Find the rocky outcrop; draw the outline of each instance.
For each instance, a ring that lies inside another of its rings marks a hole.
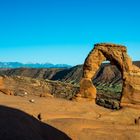
[[[74,95],[78,92],[79,92],[79,87],[75,86],[71,84],[58,81],[44,80],[36,79],[27,77],[15,76],[11,76],[9,77],[5,76],[1,76],[0,79],[0,93],[3,93],[7,95],[11,95],[25,97],[23,96],[33,95],[41,97],[55,97],[64,98],[70,100],[71,100]]]
[[[122,75],[123,83],[123,88],[121,102],[122,103],[132,104],[132,103],[136,104],[140,104],[140,70],[137,66],[133,65],[131,59],[127,54],[127,50],[125,46],[118,45],[112,44],[108,44],[102,43],[100,44],[95,44],[94,48],[93,49],[89,54],[85,61],[83,68],[83,75],[82,79],[80,83],[80,94],[77,96],[79,97],[95,99],[96,97],[96,89],[94,85],[92,83],[92,78],[95,76],[99,69],[102,63],[102,62],[107,61],[105,60],[112,62],[110,63],[117,66],[117,67],[120,71]]]

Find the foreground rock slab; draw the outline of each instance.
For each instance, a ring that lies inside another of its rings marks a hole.
[[[140,126],[139,122],[140,112],[139,113],[140,108],[137,104],[130,107],[123,107],[120,111],[115,111],[104,108],[97,105],[92,101],[85,102],[81,101],[77,102],[56,98],[41,98],[37,96],[30,95],[25,98],[20,96],[8,96],[4,94],[0,94],[0,104],[1,102],[0,111],[0,127],[1,129],[0,134],[0,139],[5,140],[13,140],[17,139],[18,134],[18,139],[23,140],[27,139],[32,140],[61,140],[65,139],[80,140],[102,140],[100,139],[107,140],[109,139],[114,140],[140,140]],[[36,102],[33,104],[29,102],[29,99],[35,99]],[[6,133],[8,135],[3,135]]]

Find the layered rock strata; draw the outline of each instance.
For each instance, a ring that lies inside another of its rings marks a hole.
[[[95,99],[96,97],[96,87],[93,85],[92,80],[98,71],[103,61],[110,61],[111,64],[116,65],[122,74],[123,83],[123,87],[122,94],[121,103],[134,104],[140,104],[140,69],[136,66],[132,64],[132,62],[131,58],[127,55],[127,51],[126,47],[121,45],[111,44],[102,43],[100,44],[95,44],[93,49],[89,54],[86,59],[83,68],[83,74],[82,79],[80,83],[80,97],[85,98]]]

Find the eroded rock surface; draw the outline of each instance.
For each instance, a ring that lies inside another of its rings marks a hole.
[[[5,94],[8,95],[12,95],[24,97],[24,96],[33,95],[41,97],[58,97],[68,99],[70,100],[79,90],[79,87],[75,86],[71,84],[65,83],[58,81],[44,80],[29,78],[30,77],[13,76],[9,77],[5,76],[1,76],[0,79],[0,92]]]
[[[96,74],[100,67],[103,61],[109,61],[112,63],[110,64],[116,65],[122,74],[123,84],[123,89],[122,94],[121,103],[132,104],[140,104],[140,70],[137,66],[133,65],[131,59],[127,54],[127,50],[125,46],[118,45],[114,44],[108,44],[103,43],[99,44],[95,44],[95,45],[93,49],[89,54],[85,61],[83,68],[83,76],[80,85],[80,96],[84,98],[88,98],[95,99],[96,97],[96,89],[94,85],[92,83],[92,79]]]

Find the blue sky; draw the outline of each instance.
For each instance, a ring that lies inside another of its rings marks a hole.
[[[109,42],[121,44],[126,45],[129,53],[134,60],[140,60],[140,0],[0,0],[0,61],[17,61],[26,63],[27,62],[38,62],[42,63],[49,62],[56,64],[57,63],[65,63],[73,65],[79,64],[83,63],[85,58],[89,52],[93,48],[93,44],[100,42]]]

